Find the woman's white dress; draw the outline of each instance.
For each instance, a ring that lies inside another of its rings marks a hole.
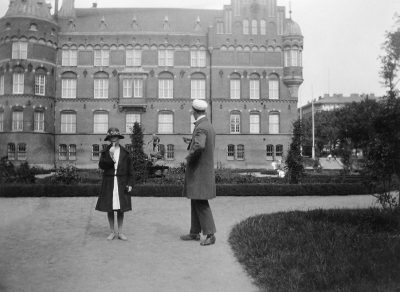
[[[115,148],[114,155],[114,162],[115,160],[114,166],[115,170],[114,171],[114,176],[113,195],[113,210],[120,210],[119,192],[118,187],[118,182],[116,174],[117,174],[118,164],[120,153],[120,148],[118,147],[119,148]]]

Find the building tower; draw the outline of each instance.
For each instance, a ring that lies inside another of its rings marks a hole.
[[[54,106],[58,26],[50,12],[51,6],[43,0],[10,0],[9,7],[4,17],[0,19],[0,133],[1,147],[8,148],[1,151],[2,155],[7,154],[8,158],[18,164],[24,161],[29,157],[29,163],[45,167],[54,167],[54,155],[48,155],[54,152]]]

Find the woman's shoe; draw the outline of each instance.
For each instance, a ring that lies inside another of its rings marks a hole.
[[[113,231],[107,238],[107,240],[111,241],[112,240],[116,237],[116,235]]]
[[[128,239],[124,234],[120,233],[119,232],[118,237],[119,239],[125,241],[129,240]]]

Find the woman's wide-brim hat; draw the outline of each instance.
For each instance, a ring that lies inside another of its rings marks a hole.
[[[121,135],[119,129],[117,128],[109,128],[107,132],[107,134],[104,140],[104,141],[108,141],[113,137],[118,137],[120,139],[124,139],[124,136]]]

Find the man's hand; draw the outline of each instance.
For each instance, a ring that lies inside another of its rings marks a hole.
[[[182,137],[183,141],[187,144],[189,144],[191,141],[191,139],[186,137]]]

